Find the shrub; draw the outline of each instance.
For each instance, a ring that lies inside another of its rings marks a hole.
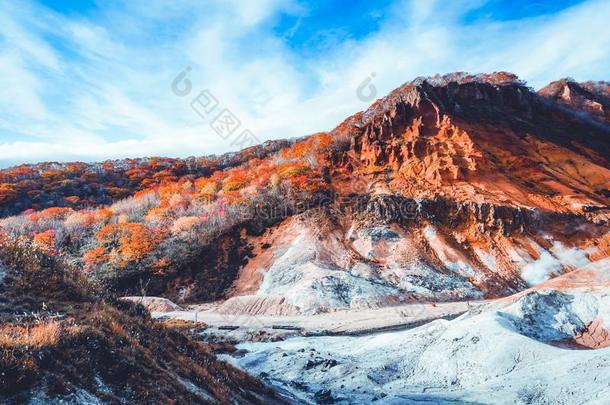
[[[48,230],[44,232],[39,233],[34,236],[32,240],[33,244],[39,247],[44,250],[50,250],[55,249],[56,245],[56,230]]]
[[[191,232],[202,222],[201,218],[192,216],[184,216],[186,217],[181,217],[175,220],[172,227],[172,234],[187,234]]]
[[[93,264],[98,264],[108,260],[110,258],[103,247],[97,247],[86,252],[83,258],[84,262],[88,265]]]
[[[0,326],[0,347],[7,348],[22,347],[36,349],[56,345],[60,337],[61,327],[60,322],[49,320],[37,323],[32,326],[10,325]]]
[[[223,183],[222,190],[225,192],[237,191],[245,187],[247,183],[247,179],[243,176],[231,176],[224,180]]]
[[[283,165],[278,169],[278,173],[281,178],[288,178],[297,176],[305,174],[309,170],[308,166],[302,163],[287,163]]]
[[[108,256],[112,259],[116,258],[116,264],[120,267],[124,267],[131,262],[136,261],[140,261],[147,257],[157,245],[159,241],[158,235],[152,230],[144,224],[138,223],[122,223],[120,224],[112,224],[104,226],[96,235],[97,240]]]
[[[0,184],[0,204],[3,204],[17,199],[18,195],[18,191],[16,187],[12,184],[4,183],[5,184]]]

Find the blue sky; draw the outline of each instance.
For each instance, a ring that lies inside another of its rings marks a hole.
[[[208,90],[218,102],[218,111],[227,107],[242,123],[238,132],[248,128],[259,140],[299,136],[332,128],[348,115],[366,108],[370,102],[356,97],[356,88],[370,77],[379,97],[414,77],[454,71],[484,72],[510,70],[536,88],[567,75],[579,80],[610,80],[610,0],[565,0],[549,1],[453,0],[306,1],[294,0],[134,0],[127,2],[115,0],[5,0],[0,3],[0,147],[0,167],[26,162],[80,160],[91,161],[122,157],[203,155],[234,150],[240,145],[216,134],[210,126],[211,116],[199,116],[189,104],[201,90]],[[172,91],[172,82],[186,67],[193,92],[181,98]]]

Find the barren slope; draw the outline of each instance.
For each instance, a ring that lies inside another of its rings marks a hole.
[[[246,238],[253,255],[242,269],[228,296],[241,296],[226,303],[224,311],[257,314],[322,312],[338,308],[378,307],[413,301],[438,301],[488,298],[508,295],[608,255],[609,222],[608,193],[610,186],[610,130],[581,118],[530,91],[508,73],[478,77],[458,76],[416,81],[403,86],[361,113],[349,118],[331,133],[342,147],[331,156],[330,176],[333,195],[326,206],[291,217],[262,234]]]
[[[338,403],[368,402],[374,400],[384,404],[411,403],[497,403],[501,404],[558,403],[562,404],[575,403],[602,404],[607,402],[610,356],[608,333],[610,310],[607,272],[610,262],[605,260],[564,276],[537,288],[479,307],[452,321],[438,320],[411,330],[360,337],[322,337],[296,338],[278,343],[245,343],[239,347],[248,351],[245,356],[231,361],[308,401],[319,402],[323,400]]]

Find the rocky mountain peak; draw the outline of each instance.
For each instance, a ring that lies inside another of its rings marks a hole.
[[[602,81],[596,82],[591,81],[579,83],[570,78],[564,78],[553,82],[541,89],[538,93],[542,96],[552,100],[562,105],[579,112],[584,112],[596,119],[603,121],[610,122],[610,83]]]
[[[463,200],[475,201],[482,199],[499,203],[510,200],[518,206],[557,207],[556,203],[548,201],[570,190],[570,211],[574,202],[592,204],[604,195],[604,179],[595,173],[607,173],[609,153],[607,141],[610,130],[596,121],[574,116],[574,110],[550,101],[545,93],[538,94],[512,74],[504,72],[474,75],[459,72],[446,75],[414,79],[374,103],[365,111],[351,116],[330,133],[337,139],[344,141],[344,151],[335,158],[338,167],[345,167],[351,175],[367,176],[368,181],[388,184],[391,189],[412,197],[428,197],[447,194]],[[558,92],[570,92],[572,100],[580,89],[591,101],[594,95],[576,83],[564,79],[551,86]],[[585,171],[574,171],[574,161],[578,163]],[[543,185],[538,182],[541,178],[547,179]],[[567,205],[564,197],[559,205]]]
[[[441,75],[439,74],[427,77],[423,76],[418,77],[411,82],[411,84],[418,85],[426,83],[435,87],[443,87],[448,85],[451,83],[463,84],[468,83],[485,83],[494,85],[511,84],[525,84],[518,77],[518,76],[509,72],[501,71],[499,72],[487,73],[471,74],[467,72],[454,72]]]
[[[438,124],[446,117],[462,117],[479,120],[497,117],[502,114],[507,117],[517,115],[531,116],[532,107],[537,103],[537,97],[516,75],[505,72],[497,72],[489,74],[470,74],[462,72],[426,77],[420,77],[406,83],[375,102],[365,111],[351,116],[334,130],[335,133],[340,132],[356,133],[367,126],[381,126],[386,121],[401,117],[407,120],[420,116],[429,126]]]
[[[467,108],[473,103],[478,104],[476,108],[482,108],[482,102],[502,105],[514,101],[510,98],[521,100],[523,94],[527,94],[528,90],[524,82],[520,81],[516,75],[506,72],[496,72],[488,74],[471,74],[462,72],[444,74],[427,77],[419,77],[392,91],[389,95],[373,104],[363,115],[364,119],[396,110],[399,104],[403,104],[417,108],[422,104],[431,103],[441,112],[447,114],[459,114],[464,112],[463,107]],[[514,93],[519,93],[515,98]]]

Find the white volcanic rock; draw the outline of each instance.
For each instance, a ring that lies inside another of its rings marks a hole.
[[[523,234],[510,237],[499,234],[488,234],[475,228],[458,231],[422,220],[408,225],[381,221],[372,223],[340,215],[333,222],[327,217],[310,214],[296,216],[286,220],[263,237],[253,239],[253,245],[266,247],[257,249],[253,257],[241,271],[228,295],[226,310],[233,313],[241,311],[251,315],[300,314],[312,314],[345,309],[374,308],[412,302],[439,302],[463,300],[477,300],[509,295],[530,285],[535,285],[589,262],[589,256],[596,248],[585,249],[566,245],[547,235],[534,236]]]
[[[128,297],[123,297],[122,299],[134,302],[142,305],[147,308],[151,312],[169,312],[178,311],[182,310],[182,308],[168,299],[160,297],[151,297],[133,296]]]
[[[282,342],[241,344],[240,348],[250,351],[243,358],[230,360],[240,366],[290,391],[308,402],[315,402],[321,395],[330,396],[339,403],[367,403],[375,399],[382,403],[445,403],[449,401],[510,404],[570,404],[574,403],[605,404],[610,393],[610,348],[583,351],[569,344],[593,326],[607,331],[610,308],[610,290],[581,287],[573,277],[567,287],[559,281],[488,304],[486,308],[464,315],[452,321],[438,320],[411,330],[360,337],[338,337],[294,338]],[[606,262],[579,273],[590,281],[592,272],[601,277],[610,262]]]
[[[370,228],[364,227],[346,235],[336,231],[319,238],[312,226],[292,224],[289,228],[296,234],[288,243],[275,249],[273,260],[267,269],[258,269],[264,276],[255,295],[269,298],[276,297],[304,314],[310,314],[348,308],[375,308],[410,301],[415,297],[425,300],[439,301],[461,299],[480,299],[484,295],[473,286],[459,270],[467,265],[456,267],[456,272],[439,272],[419,254],[413,237],[398,227],[394,230],[387,226]]]
[[[388,297],[399,297],[399,291],[394,287],[382,284],[379,280],[364,277],[334,266],[325,264],[317,260],[319,252],[315,239],[302,234],[296,238],[288,249],[280,255],[265,275],[259,294],[286,297],[286,302],[298,308],[301,313],[308,314],[327,311],[333,309],[351,307],[351,308],[379,306],[388,301]]]

